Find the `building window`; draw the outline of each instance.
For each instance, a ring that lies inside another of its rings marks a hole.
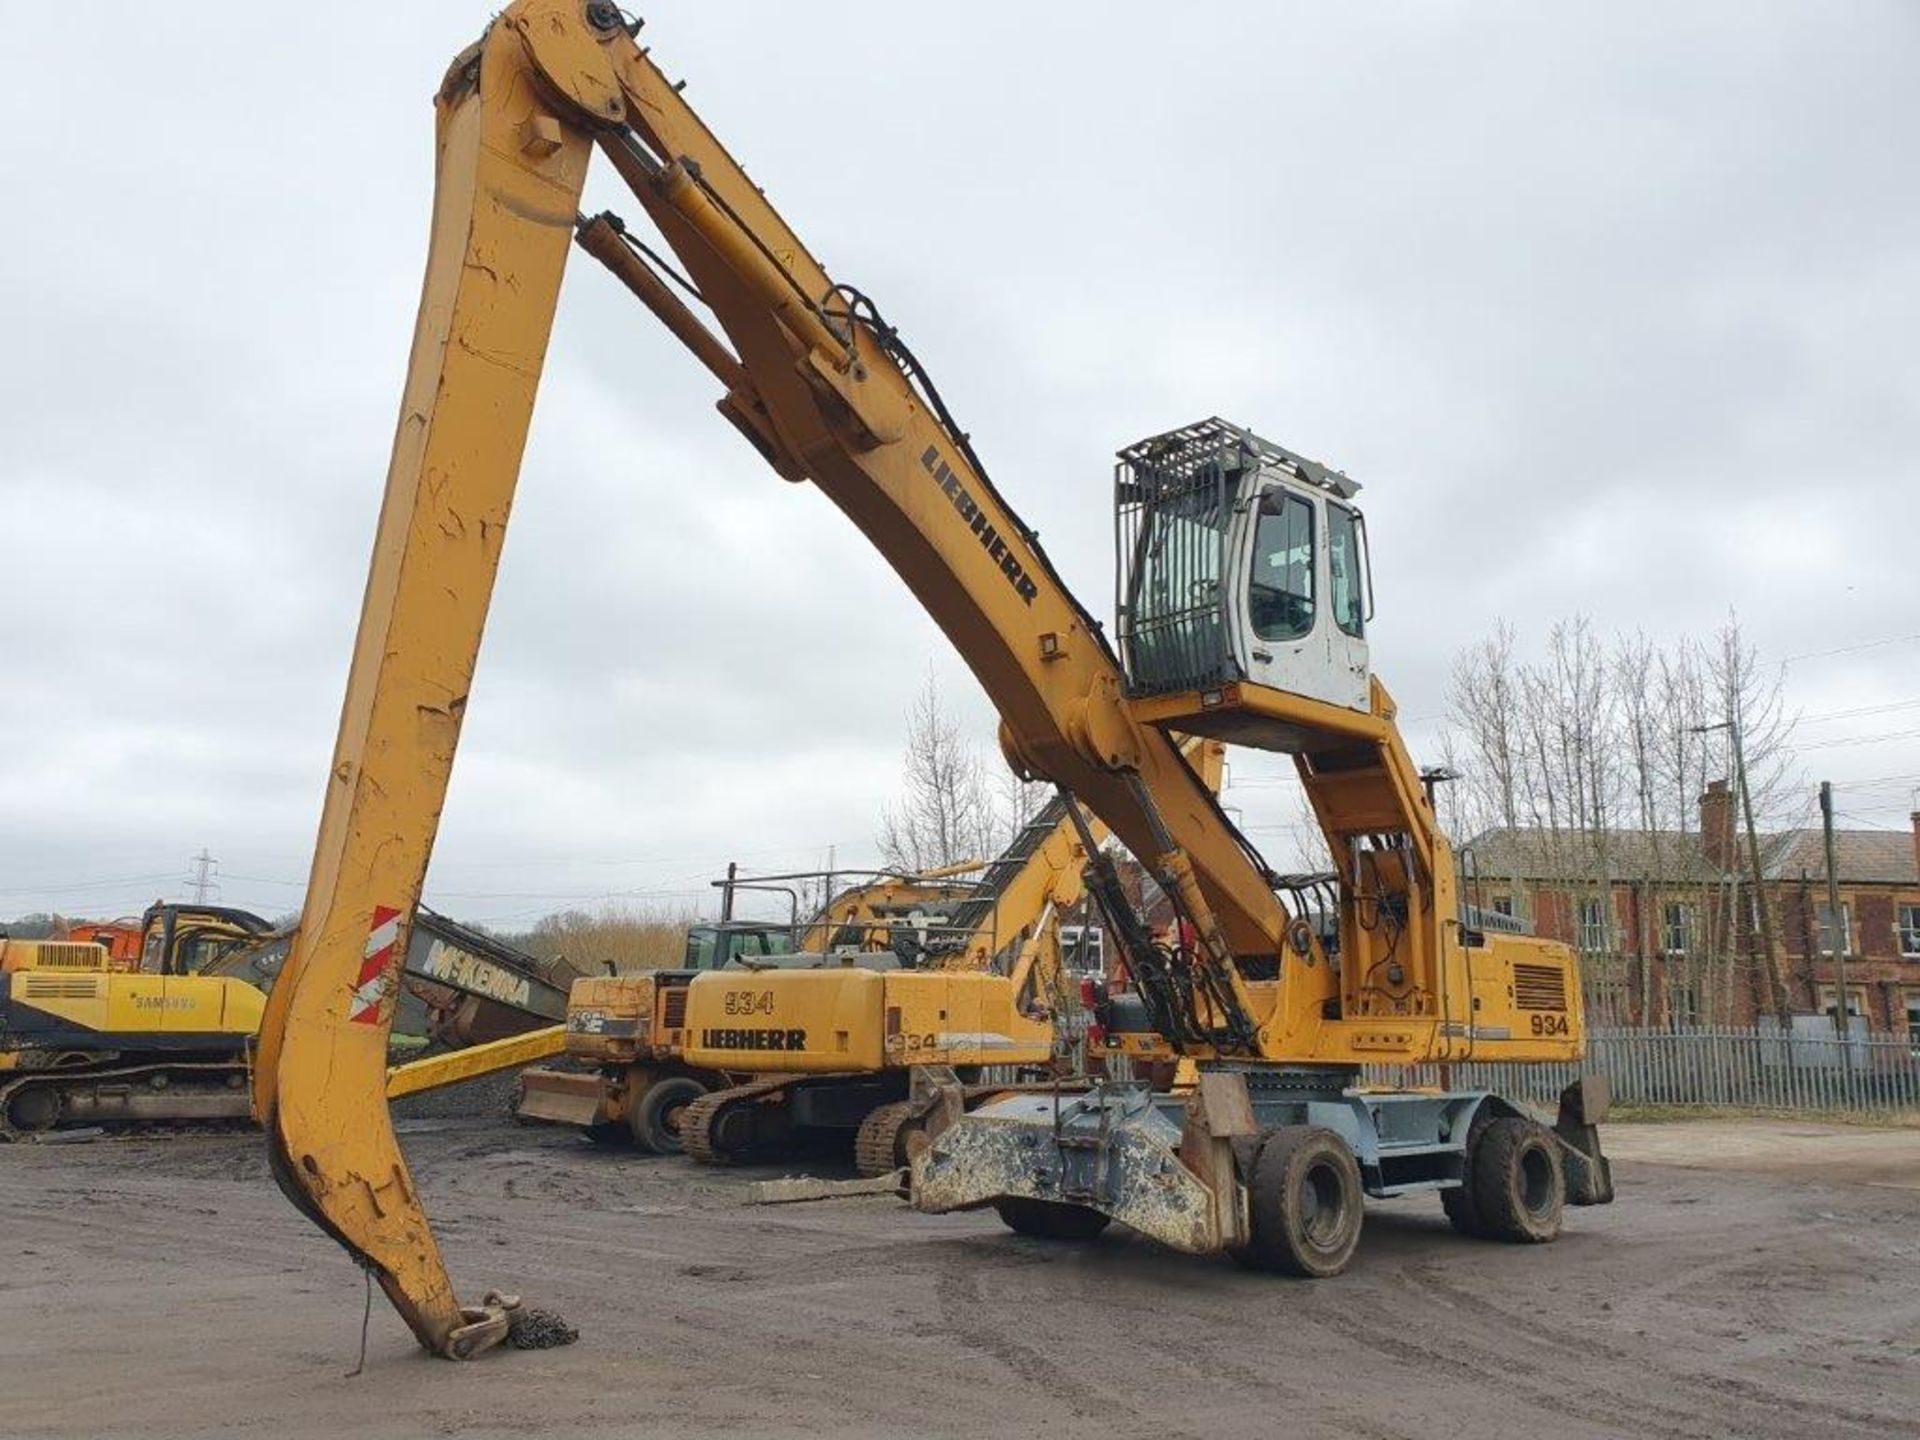
[[[1849,985],[1847,995],[1847,1015],[1850,1020],[1858,1019],[1866,1014],[1866,996],[1863,988]],[[1835,1013],[1835,989],[1830,986],[1823,986],[1820,991],[1820,1005],[1822,1013],[1831,1020]]]
[[[1514,903],[1511,896],[1501,895],[1492,897],[1491,906],[1494,913],[1511,918],[1514,914]],[[1916,919],[1920,922],[1920,907],[1913,907],[1916,912]]]
[[[1897,909],[1897,929],[1901,956],[1908,958],[1920,958],[1920,905],[1902,904]]]
[[[1904,1006],[1907,1032],[1911,1040],[1920,1041],[1920,991],[1909,990],[1905,993]]]
[[[1578,949],[1595,952],[1604,952],[1608,947],[1607,932],[1601,900],[1596,899],[1580,900],[1577,907]]]
[[[1818,909],[1819,943],[1822,954],[1831,955],[1835,953],[1836,932],[1841,942],[1843,954],[1852,954],[1851,935],[1850,904],[1843,902],[1840,909],[1840,925],[1837,933],[1835,928],[1831,908],[1822,904]]]
[[[1587,1017],[1590,1024],[1609,1026],[1625,1026],[1632,1023],[1629,990],[1624,978],[1612,973],[1598,973],[1589,968],[1583,976]]]
[[[1667,903],[1663,911],[1663,951],[1670,955],[1682,955],[1691,953],[1693,946],[1694,924],[1694,908],[1691,904],[1679,903]]]
[[[1696,982],[1669,982],[1666,991],[1669,1025],[1674,1028],[1691,1028],[1701,1025],[1700,987]]]

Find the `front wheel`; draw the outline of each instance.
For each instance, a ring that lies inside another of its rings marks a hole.
[[[706,1087],[690,1076],[679,1075],[661,1078],[650,1085],[633,1105],[629,1114],[629,1124],[635,1143],[645,1150],[662,1155],[676,1155],[684,1152],[682,1121],[687,1106],[707,1092]]]
[[[1251,1234],[1246,1244],[1234,1250],[1234,1258],[1248,1267],[1310,1278],[1328,1278],[1346,1268],[1357,1246],[1365,1212],[1359,1167],[1349,1147],[1336,1133],[1320,1127],[1283,1125],[1267,1132],[1252,1166],[1249,1187]]]

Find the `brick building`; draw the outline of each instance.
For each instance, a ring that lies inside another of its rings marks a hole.
[[[1528,920],[1539,933],[1564,940],[1581,951],[1590,1018],[1599,1024],[1750,1024],[1772,1011],[1768,993],[1776,974],[1794,1013],[1830,1013],[1836,1002],[1835,940],[1842,934],[1850,1014],[1864,1016],[1871,1031],[1920,1034],[1920,811],[1908,831],[1836,830],[1836,863],[1841,903],[1837,926],[1828,909],[1823,836],[1817,827],[1761,835],[1762,891],[1773,927],[1773,955],[1766,953],[1731,792],[1724,781],[1714,781],[1700,798],[1698,830],[1555,832],[1529,828],[1489,829],[1460,850],[1464,895],[1471,902]]]

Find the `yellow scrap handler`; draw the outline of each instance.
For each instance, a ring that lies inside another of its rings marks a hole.
[[[892,945],[899,917],[917,916],[958,896],[957,876],[982,867],[973,861],[922,877],[881,876],[837,893],[810,920],[781,922],[734,919],[735,897],[741,889],[776,890],[790,897],[797,911],[797,884],[824,880],[830,888],[838,876],[769,876],[743,882],[730,866],[720,922],[690,926],[681,967],[580,977],[570,989],[565,1032],[565,1066],[533,1068],[522,1073],[518,1118],[577,1126],[597,1144],[631,1143],[644,1152],[671,1154],[682,1150],[682,1120],[690,1100],[732,1083],[726,1068],[693,1067],[684,1058],[689,986],[703,973],[731,966],[761,971],[819,945],[843,956]]]
[[[883,876],[839,892],[820,914],[787,930],[730,920],[741,888],[794,893],[794,886],[833,886],[837,877],[802,873],[720,881],[723,922],[712,930],[733,938],[719,965],[711,940],[689,936],[687,965],[678,971],[582,978],[570,993],[566,1046],[575,1069],[535,1069],[524,1074],[521,1116],[575,1124],[600,1143],[631,1139],[640,1150],[723,1164],[792,1151],[852,1149],[858,1171],[873,1177],[904,1166],[917,1146],[931,1100],[911,1094],[914,1071],[942,1065],[968,1077],[962,1096],[969,1105],[1014,1087],[981,1080],[986,1066],[1060,1077],[1065,1035],[1058,1022],[1079,1013],[1078,995],[1065,984],[1060,931],[1084,899],[1082,830],[1104,835],[1097,819],[1069,820],[1063,796],[1041,806],[994,861],[912,876]],[[1186,751],[1214,790],[1220,784],[1225,748],[1217,741],[1192,740]]]
[[[1127,447],[1116,476],[1120,614],[1111,641],[998,490],[919,362],[865,293],[830,278],[605,0],[516,0],[453,62],[438,95],[438,176],[422,304],[299,940],[268,1005],[256,1081],[275,1173],[291,1199],[369,1270],[429,1351],[465,1358],[512,1329],[513,1301],[460,1306],[386,1116],[381,1082],[402,937],[418,899],[458,738],[567,253],[576,238],[704,364],[722,386],[721,412],[785,480],[812,482],[887,560],[948,636],[999,709],[1008,760],[1095,813],[1150,871],[1182,916],[1171,941],[1149,934],[1089,845],[1089,883],[1141,1005],[1134,1018],[1199,1067],[1197,1084],[1180,1099],[1107,1084],[1073,1098],[1017,1097],[943,1120],[913,1169],[914,1203],[927,1210],[993,1206],[1019,1230],[1088,1235],[1115,1217],[1188,1251],[1229,1251],[1255,1265],[1327,1275],[1344,1267],[1360,1235],[1363,1195],[1452,1194],[1456,1224],[1505,1239],[1552,1239],[1564,1204],[1612,1197],[1597,1131],[1603,1087],[1571,1086],[1551,1128],[1493,1093],[1361,1085],[1362,1066],[1577,1060],[1585,1041],[1575,958],[1566,948],[1480,928],[1459,904],[1452,855],[1396,727],[1394,702],[1368,667],[1365,532],[1346,477],[1238,427],[1210,419]],[[1334,938],[1291,912],[1273,875],[1178,752],[1176,731],[1289,753],[1336,862]],[[612,219],[577,215],[589,156],[597,147],[634,194],[719,328],[708,328]]]
[[[682,1120],[686,1151],[705,1163],[728,1163],[823,1140],[851,1140],[859,1173],[876,1176],[906,1165],[921,1146],[934,1098],[931,1090],[916,1093],[912,1078],[935,1067],[954,1072],[963,1108],[1021,1088],[980,1072],[1011,1067],[1038,1079],[1065,1075],[1066,1025],[1080,1011],[1077,991],[1066,982],[1061,929],[1082,905],[1088,849],[1104,839],[1104,827],[1058,793],[1037,811],[974,887],[929,925],[923,911],[907,935],[867,954],[808,953],[769,966],[735,967],[696,979],[686,992],[684,1062],[733,1073],[736,1084],[690,1100]],[[1220,785],[1224,745],[1196,738],[1185,750],[1210,792]]]

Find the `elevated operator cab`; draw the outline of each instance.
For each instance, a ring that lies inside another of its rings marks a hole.
[[[1364,519],[1352,500],[1359,487],[1346,477],[1217,417],[1149,438],[1120,452],[1115,493],[1118,558],[1117,628],[1131,697],[1162,700],[1168,713],[1194,712],[1182,727],[1271,750],[1312,748],[1307,730],[1345,729],[1334,710],[1370,714],[1373,700],[1365,629],[1372,610]],[[1281,725],[1273,713],[1280,694],[1314,702],[1306,707],[1279,705]]]

